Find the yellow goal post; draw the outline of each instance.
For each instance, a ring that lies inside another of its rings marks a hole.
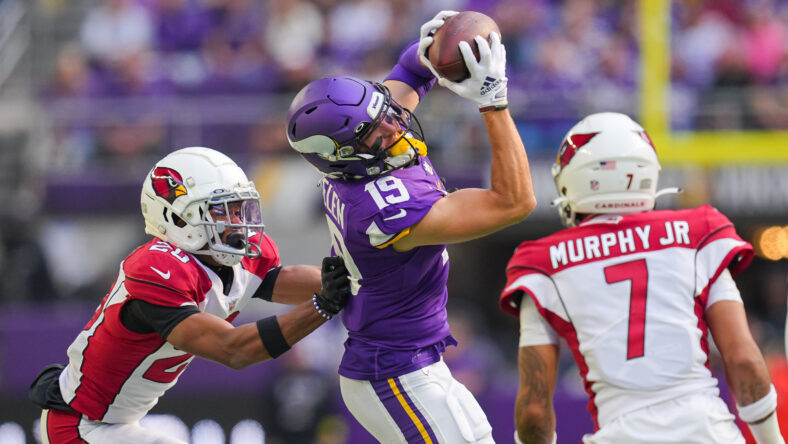
[[[670,16],[671,0],[639,0],[640,55],[640,121],[655,143],[661,162],[665,165],[674,165],[688,163],[710,167],[734,164],[758,164],[765,165],[788,164],[788,131],[689,131],[673,132],[670,125],[670,39],[671,31]]]

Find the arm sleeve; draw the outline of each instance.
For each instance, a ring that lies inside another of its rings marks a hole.
[[[520,304],[520,338],[519,347],[527,346],[551,344],[559,344],[558,335],[552,327],[539,313],[532,298],[527,295],[523,295]]]
[[[140,334],[158,333],[165,341],[174,327],[186,318],[192,315],[200,312],[196,307],[189,305],[178,307],[169,307],[153,304],[137,299],[126,301],[121,312],[121,319],[124,326],[130,330]]]
[[[709,297],[706,306],[707,310],[714,303],[725,300],[732,300],[742,303],[741,295],[731,274],[728,269],[724,269],[711,286],[709,292]]]
[[[417,92],[420,100],[424,97],[435,84],[437,80],[429,69],[421,65],[419,58],[418,49],[419,40],[417,39],[404,48],[400,55],[398,62],[384,81],[389,80],[396,80],[407,84]]]
[[[262,299],[270,302],[272,299],[274,286],[282,267],[281,265],[270,269],[266,274],[261,284],[255,292],[252,297]]]

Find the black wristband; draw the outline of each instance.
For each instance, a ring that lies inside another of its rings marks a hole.
[[[288,345],[283,335],[276,316],[271,316],[266,318],[258,320],[256,323],[258,329],[258,333],[267,351],[272,358],[276,358],[290,349],[290,345]]]

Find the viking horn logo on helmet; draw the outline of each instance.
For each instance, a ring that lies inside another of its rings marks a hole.
[[[156,167],[151,175],[151,179],[153,188],[158,195],[166,200],[170,203],[173,203],[176,198],[187,193],[185,186],[183,184],[183,180],[180,174],[176,171],[169,168]]]
[[[410,110],[404,108],[393,99],[390,91],[385,85],[347,76],[318,79],[305,87],[294,98],[287,115],[287,135],[290,145],[323,174],[348,179],[382,175],[397,169],[408,167],[417,161],[417,157],[426,155],[427,149],[420,123]]]

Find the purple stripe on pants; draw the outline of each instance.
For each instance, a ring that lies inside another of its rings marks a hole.
[[[392,378],[396,385],[399,397],[395,394],[388,380],[370,381],[377,395],[403,434],[407,442],[411,444],[431,442],[433,444],[439,444],[436,436],[429,424],[403,388],[398,378]],[[417,424],[403,405],[403,400],[420,424]],[[429,441],[425,439],[425,435],[429,437]]]

